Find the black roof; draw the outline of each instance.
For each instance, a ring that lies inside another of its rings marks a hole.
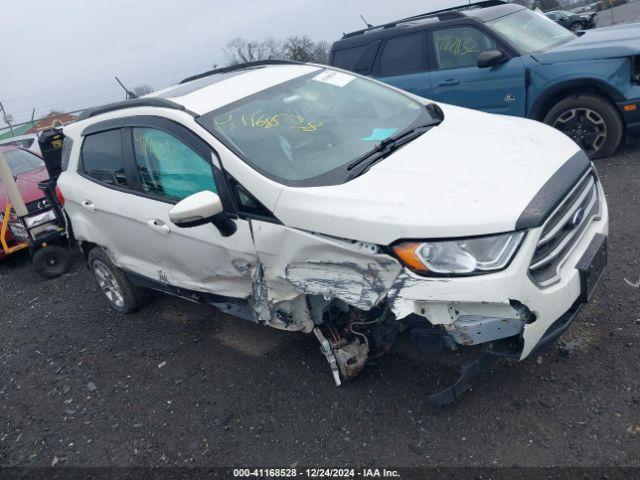
[[[341,40],[334,43],[332,49],[340,49],[369,44],[373,41],[397,35],[400,28],[404,34],[423,30],[425,26],[468,18],[470,18],[483,23],[515,12],[527,8],[520,5],[505,2],[501,0],[486,0],[478,2],[406,18],[380,25],[344,34]]]
[[[76,121],[82,120],[101,114],[113,111],[136,107],[150,107],[167,108],[181,110],[185,110],[184,106],[169,100],[157,97],[143,97],[116,102],[85,110],[78,115]]]
[[[204,78],[209,77],[213,75],[226,74],[243,70],[268,66],[273,65],[299,65],[304,63],[291,60],[269,59],[267,60],[253,61],[216,69],[208,71],[183,79],[179,84],[183,84]]]

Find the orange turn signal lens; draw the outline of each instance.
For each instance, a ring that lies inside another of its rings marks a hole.
[[[392,248],[394,252],[402,262],[406,266],[415,271],[422,272],[426,272],[428,270],[418,257],[417,250],[422,244],[417,242],[405,242],[395,246]]]
[[[623,107],[624,111],[634,111],[637,109],[637,105],[635,104],[628,104],[630,105],[626,105]]]

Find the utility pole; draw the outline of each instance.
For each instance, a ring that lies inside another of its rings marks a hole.
[[[614,2],[613,0],[609,0],[610,7],[611,13],[611,25],[614,25],[614,11],[615,5],[614,7]]]
[[[12,136],[16,136],[15,135],[11,124],[13,120],[12,116],[7,114],[1,101],[0,104],[0,110],[2,113],[3,118],[4,122],[8,125],[11,132]]]

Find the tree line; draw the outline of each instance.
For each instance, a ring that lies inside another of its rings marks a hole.
[[[284,39],[276,39],[271,37],[258,41],[245,39],[237,37],[227,43],[223,51],[229,66],[236,65],[242,63],[265,60],[289,60],[302,62],[327,63],[330,46],[327,41],[315,41],[304,34],[303,36],[290,36]]]

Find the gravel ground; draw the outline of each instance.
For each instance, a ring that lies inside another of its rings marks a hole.
[[[610,265],[594,299],[559,343],[540,358],[516,364],[500,364],[456,405],[438,411],[428,407],[425,396],[453,378],[455,362],[419,358],[401,343],[391,354],[342,387],[336,388],[314,337],[282,332],[231,319],[211,308],[168,297],[160,297],[139,314],[123,316],[110,311],[79,257],[70,273],[53,282],[39,278],[24,256],[0,263],[0,463],[6,466],[125,466],[206,465],[229,466],[349,465],[406,466],[443,465],[468,466],[636,466],[640,465],[640,288],[633,286],[640,278],[640,260],[638,255],[640,162],[639,147],[628,147],[619,154],[598,164],[611,210]]]

